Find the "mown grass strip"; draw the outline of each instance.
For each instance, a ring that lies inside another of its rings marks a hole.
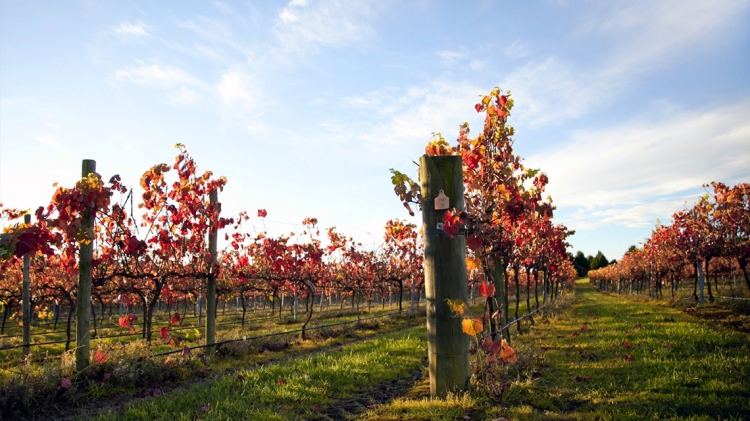
[[[721,419],[740,420],[750,419],[750,339],[747,335],[718,327],[678,310],[601,294],[587,284],[587,279],[577,283],[576,302],[559,315],[548,320],[538,320],[531,333],[515,337],[513,343],[520,360],[530,358],[534,362],[523,370],[509,369],[513,382],[500,405],[477,393],[472,396],[435,403],[418,396],[398,400],[359,416],[361,420],[397,420],[455,419],[462,413],[470,419],[559,420],[682,419],[697,420]],[[541,377],[530,375],[536,369]]]
[[[424,327],[418,327],[352,345],[339,350],[271,365],[257,369],[242,370],[219,379],[132,404],[120,410],[112,409],[100,416],[98,420],[190,420],[197,419],[214,420],[240,419],[255,420],[294,420],[325,419],[324,409],[336,399],[373,385],[407,376],[416,368],[421,366],[426,354],[426,335]]]

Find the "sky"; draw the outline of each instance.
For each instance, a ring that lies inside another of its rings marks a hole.
[[[184,143],[200,168],[229,179],[220,197],[225,215],[267,209],[266,222],[253,218],[256,227],[275,235],[298,230],[303,217],[317,217],[322,227],[333,226],[373,249],[381,243],[386,219],[410,218],[392,191],[390,167],[416,177],[417,162],[433,132],[440,132],[453,144],[461,124],[467,121],[475,133],[481,130],[482,118],[473,105],[495,87],[511,91],[516,105],[509,120],[516,130],[514,147],[528,167],[541,169],[551,178],[547,191],[556,203],[555,221],[577,231],[568,241],[587,255],[601,251],[610,259],[619,259],[629,246],[646,240],[658,219],[667,224],[673,213],[693,205],[711,180],[732,184],[750,181],[750,0],[582,1],[548,0],[532,1],[238,1],[170,2],[95,0],[46,2],[5,0],[0,3],[0,204],[30,210],[49,203],[55,181],[71,187],[80,176],[82,159],[94,159],[104,179],[119,173],[126,184],[137,188],[141,174],[155,164],[174,161],[176,143]]]

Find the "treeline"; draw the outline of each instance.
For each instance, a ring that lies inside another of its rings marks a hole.
[[[583,252],[579,250],[574,257],[573,253],[568,253],[569,259],[576,271],[578,277],[583,277],[587,276],[588,272],[592,270],[596,270],[618,262],[614,259],[610,262],[600,250],[595,256],[588,255],[586,257]],[[636,247],[631,245],[631,249]]]

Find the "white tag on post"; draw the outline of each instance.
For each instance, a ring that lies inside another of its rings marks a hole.
[[[435,198],[434,203],[434,209],[437,210],[444,210],[449,209],[450,204],[450,200],[448,196],[446,196],[443,189],[440,189],[439,192],[438,196]]]

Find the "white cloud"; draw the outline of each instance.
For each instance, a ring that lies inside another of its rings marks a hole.
[[[186,71],[178,67],[166,66],[156,64],[148,65],[142,63],[137,66],[127,68],[116,71],[114,75],[114,80],[123,81],[145,86],[158,87],[171,87],[175,85],[185,85],[202,86],[205,84],[191,75]]]
[[[176,91],[172,94],[170,96],[175,102],[183,104],[188,105],[196,103],[198,99],[198,95],[195,90],[189,88],[185,86],[181,86],[179,90]]]
[[[122,37],[137,37],[146,36],[150,35],[146,32],[147,26],[143,22],[139,21],[134,23],[128,22],[124,22],[119,25],[112,27],[112,30],[118,35]]]
[[[411,87],[399,95],[388,91],[375,92],[362,96],[355,96],[344,99],[346,103],[363,108],[380,115],[380,122],[349,131],[359,133],[361,139],[380,144],[417,145],[425,145],[433,132],[442,132],[446,139],[451,139],[458,135],[458,129],[468,115],[470,126],[474,131],[481,127],[482,117],[473,110],[478,100],[478,96],[483,93],[482,89],[468,82],[439,80],[420,87]]]
[[[243,43],[238,41],[227,23],[223,21],[200,16],[196,21],[189,20],[176,23],[178,27],[189,30],[201,38],[207,41],[225,45],[241,53],[247,57],[253,54],[252,50]]]
[[[221,98],[226,104],[238,100],[248,105],[255,105],[257,96],[252,75],[242,71],[239,69],[235,68],[227,70],[223,73],[219,82],[216,86],[216,90]]]
[[[466,52],[458,51],[440,50],[435,52],[439,59],[446,65],[453,65],[457,63],[460,59],[466,56]]]
[[[541,167],[550,177],[549,192],[561,208],[577,208],[591,226],[606,223],[615,223],[631,227],[651,225],[657,215],[668,216],[680,209],[674,205],[686,200],[688,194],[705,183],[716,181],[731,183],[747,179],[750,164],[750,102],[744,102],[711,110],[683,112],[678,116],[656,122],[646,122],[644,118],[616,127],[599,130],[588,130],[575,133],[570,141],[556,149],[528,157],[526,161],[532,167]]]
[[[513,58],[522,58],[528,56],[530,53],[530,47],[528,42],[524,41],[516,40],[511,44],[504,48],[503,51],[508,57]]]
[[[517,100],[513,113],[516,124],[534,126],[552,123],[559,123],[563,120],[580,117],[595,107],[610,100],[620,81],[598,77],[590,72],[582,72],[569,63],[559,61],[554,56],[543,60],[530,62],[514,71],[503,80],[499,86],[504,89],[510,89]]]
[[[60,148],[61,145],[57,138],[53,135],[47,134],[40,134],[38,135],[33,135],[32,137],[41,144],[49,147]]]
[[[722,2],[706,2],[699,0],[666,0],[668,1],[643,3],[629,1],[600,3],[576,32],[579,37],[597,38],[607,45],[608,54],[602,61],[590,67],[577,66],[566,60],[553,56],[532,60],[502,79],[501,87],[512,89],[518,99],[515,115],[518,124],[539,125],[556,124],[566,119],[577,118],[613,101],[639,75],[680,61],[687,53],[694,54],[722,43],[733,23],[750,4],[744,0],[730,0]],[[522,44],[513,43],[505,52],[523,51]]]
[[[284,49],[297,52],[303,52],[315,50],[319,47],[341,47],[357,43],[373,34],[374,30],[365,20],[369,13],[369,5],[360,1],[332,0],[318,2],[310,6],[306,0],[293,0],[282,9],[275,22],[274,33],[282,45]]]
[[[750,4],[745,0],[730,0],[719,2],[707,2],[699,0],[668,0],[664,1],[635,4],[629,1],[623,2],[607,11],[605,17],[597,16],[592,32],[618,39],[619,44],[616,48],[617,57],[609,71],[615,73],[639,71],[644,65],[648,67],[659,66],[679,58],[686,53],[694,54],[696,48],[715,48],[715,44],[720,43],[722,34],[731,29],[732,24]]]

